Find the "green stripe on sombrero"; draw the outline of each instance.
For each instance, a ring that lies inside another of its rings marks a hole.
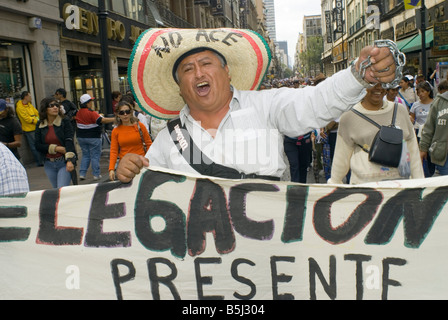
[[[272,56],[271,51],[267,42],[260,34],[252,30],[247,29],[247,31],[249,31],[255,34],[261,40],[265,47],[266,51],[268,55],[268,61],[266,69],[264,74],[261,79],[265,78],[269,70],[270,65],[272,60]],[[262,81],[260,81],[260,82],[257,89],[259,89],[262,83]]]
[[[147,110],[146,104],[146,102],[144,107],[143,103],[138,98],[134,88],[134,85],[132,75],[132,67],[135,61],[135,58],[138,48],[146,33],[150,32],[156,28],[150,28],[146,30],[145,30],[138,38],[132,50],[130,60],[128,64],[128,68],[127,72],[128,80],[130,87],[131,90],[139,107],[148,114],[158,119],[165,120],[167,118],[163,118],[153,114]]]

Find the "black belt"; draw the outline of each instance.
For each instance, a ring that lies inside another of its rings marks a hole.
[[[52,158],[48,158],[47,156],[46,160],[53,162],[65,161],[65,156],[60,156],[62,157]]]
[[[296,141],[310,138],[311,137],[311,133],[307,133],[309,134],[305,134],[305,135],[292,138],[291,137],[285,136],[285,138],[289,140]]]
[[[280,181],[280,178],[278,177],[273,176],[269,176],[253,174],[249,174],[241,173],[241,178],[239,179],[261,179],[273,181]]]

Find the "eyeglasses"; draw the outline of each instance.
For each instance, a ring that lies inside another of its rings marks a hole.
[[[125,110],[122,110],[117,113],[120,115],[126,115],[124,114],[129,115],[131,112],[131,110],[129,109]]]
[[[58,108],[60,107],[60,104],[56,103],[50,103],[47,108],[59,107]]]

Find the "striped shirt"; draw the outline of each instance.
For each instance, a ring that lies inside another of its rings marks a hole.
[[[29,192],[29,185],[26,170],[13,154],[4,144],[0,143],[0,196],[4,196],[19,193],[25,193]]]
[[[102,131],[102,125],[101,125],[103,117],[97,112],[87,108],[82,108],[76,113],[77,130],[77,134],[78,138],[100,138]]]

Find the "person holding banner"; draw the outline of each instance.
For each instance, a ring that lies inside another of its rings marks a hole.
[[[228,178],[257,178],[279,180],[286,168],[283,158],[283,136],[297,137],[329,123],[358,102],[365,94],[365,89],[373,83],[388,83],[396,79],[396,62],[389,48],[369,46],[362,50],[359,60],[349,68],[336,74],[314,87],[298,88],[285,88],[257,91],[269,66],[271,56],[267,45],[262,37],[251,30],[229,29],[149,29],[141,35],[134,49],[130,64],[131,87],[141,108],[158,118],[172,119],[160,133],[145,157],[134,154],[125,155],[117,167],[117,178],[123,182],[130,182],[143,166],[162,167],[191,173]],[[366,67],[360,63],[370,59],[371,64]]]
[[[71,119],[64,116],[60,103],[54,98],[50,97],[42,99],[39,110],[39,121],[36,127],[35,145],[37,150],[41,153],[44,159],[44,169],[48,178],[51,183],[53,188],[59,188],[70,185],[72,178],[71,172],[75,170],[76,156],[74,141],[74,131],[71,123]]]
[[[341,116],[332,168],[332,174],[327,183],[339,184],[343,183],[344,178],[350,170],[350,184],[357,184],[387,180],[394,180],[403,179],[398,168],[389,167],[375,163],[369,160],[369,150],[378,131],[378,128],[364,119],[354,112],[347,112]],[[410,162],[410,176],[413,178],[424,178],[423,168],[420,158],[416,136],[411,122],[409,116],[405,107],[383,99],[387,91],[379,84],[371,88],[367,89],[367,93],[361,102],[355,105],[353,109],[361,113],[382,126],[390,126],[393,116],[394,110],[396,107],[396,118],[395,125],[403,130],[403,138],[409,152]]]
[[[13,153],[2,143],[0,143],[0,196],[4,196],[21,193],[25,193],[29,192],[29,184],[27,174],[25,169]]]

